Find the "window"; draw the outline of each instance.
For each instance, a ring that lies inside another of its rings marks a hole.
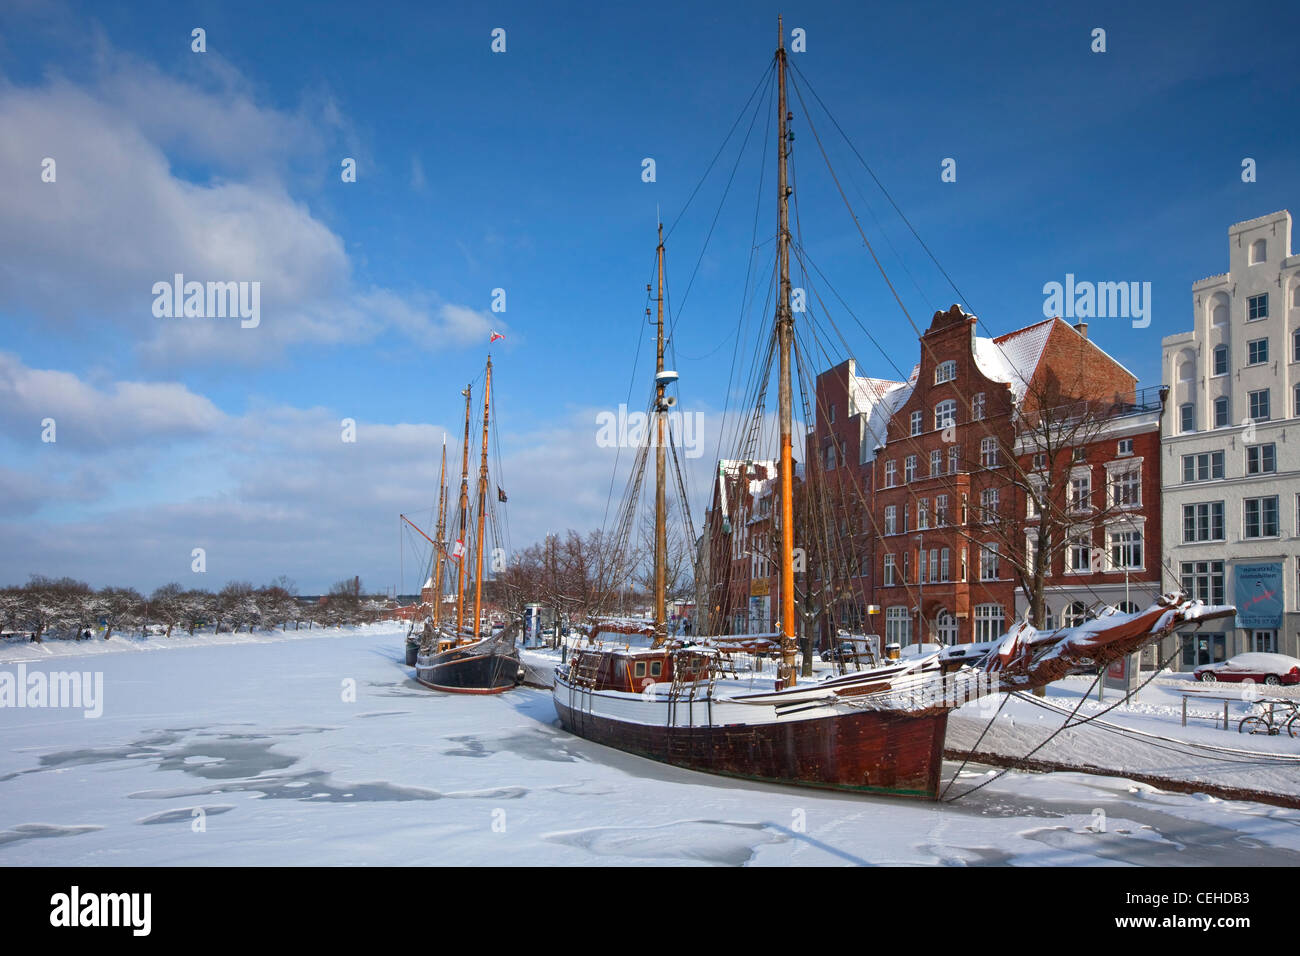
[[[1249,265],[1255,265],[1266,261],[1266,239],[1260,238],[1251,243],[1249,257]]]
[[[946,547],[941,549],[940,554],[940,582],[948,582],[950,579],[950,549]]]
[[[1228,346],[1222,344],[1215,347],[1212,354],[1212,375],[1217,376],[1227,375],[1229,372],[1229,353]]]
[[[968,521],[968,494],[964,491],[961,496],[960,524],[965,525]]]
[[[1229,407],[1229,400],[1227,396],[1220,396],[1214,400],[1214,428],[1221,428],[1226,427],[1230,424],[1229,416],[1230,412]]]
[[[985,394],[981,392],[976,394],[971,401],[972,421],[982,420],[985,416]]]
[[[930,453],[930,477],[941,476],[943,468],[943,456],[942,449],[933,449]]]
[[[897,578],[897,568],[894,554],[886,554],[884,557],[884,569],[883,573],[884,579],[883,584],[886,586],[894,586],[898,583]]]
[[[1136,508],[1141,506],[1141,466],[1133,468],[1129,468],[1111,475],[1111,506],[1122,508]]]
[[[981,491],[981,522],[988,524],[996,523],[998,519],[999,503],[999,490],[995,488],[986,488]]]
[[[948,450],[948,474],[958,474],[960,458],[960,446],[956,445],[951,445]]]
[[[981,465],[984,467],[995,467],[1001,464],[997,439],[991,436],[981,439]]]
[[[634,677],[638,678],[642,678],[646,676],[646,661],[635,661],[634,668]]]
[[[1143,565],[1142,533],[1140,529],[1112,530],[1109,535],[1110,539],[1110,552],[1111,566],[1116,569],[1123,570],[1141,569]]]
[[[945,526],[948,522],[948,494],[937,495],[935,501],[935,520],[936,526]]]
[[[1272,443],[1253,446],[1248,446],[1246,450],[1247,474],[1252,475],[1276,473],[1276,445]]]
[[[1214,452],[1183,456],[1182,460],[1183,474],[1183,482],[1195,482],[1222,479],[1224,475],[1224,451]]]
[[[835,408],[835,404],[831,403],[829,406],[829,423],[835,423],[836,419]]]
[[[1042,517],[1042,501],[1046,491],[1045,479],[1034,475],[1030,480],[1026,492],[1026,518],[1035,519]]]
[[[949,399],[938,403],[935,407],[934,414],[936,431],[956,424],[956,415],[957,405],[955,400]]]
[[[1277,642],[1277,632],[1273,630],[1253,630],[1249,632],[1247,643],[1249,651],[1259,653],[1277,653],[1278,649]]]
[[[974,610],[974,624],[975,628],[974,641],[979,642],[995,641],[1002,636],[1004,631],[1004,613],[1001,605],[993,604],[978,604]]]
[[[910,416],[910,432],[911,436],[916,436],[922,434],[923,418],[923,413],[918,410],[912,412]]]
[[[979,563],[980,581],[993,581],[998,580],[999,572],[999,543],[987,543],[980,546]]]
[[[1038,566],[1040,547],[1037,533],[1027,531],[1026,534],[1024,556],[1025,554],[1025,569],[1027,574],[1034,575]]]
[[[1267,337],[1262,339],[1254,340],[1247,343],[1248,353],[1248,365],[1257,365],[1267,363],[1269,359],[1268,341]]]
[[[1091,506],[1091,470],[1082,470],[1071,474],[1070,482],[1069,503],[1071,510],[1080,512],[1089,510]]]
[[[936,366],[934,384],[940,384],[954,380],[956,377],[956,363],[953,359],[941,363]]]
[[[1087,619],[1087,609],[1085,604],[1080,601],[1076,601],[1069,604],[1063,612],[1062,617],[1062,625],[1065,627],[1077,627],[1083,624]]]
[[[945,609],[940,611],[936,617],[936,632],[940,643],[947,645],[957,644],[958,634],[958,623],[954,615]]]
[[[902,562],[901,583],[906,584],[909,579],[910,563],[910,552],[904,552],[902,555]]]
[[[1193,543],[1225,540],[1225,506],[1223,501],[1183,505],[1183,543]]]
[[[902,645],[911,644],[911,616],[908,608],[903,606],[891,606],[886,609],[886,642]]]
[[[924,584],[927,579],[927,552],[923,549],[918,550],[918,582]]]
[[[1072,534],[1068,540],[1068,571],[1074,573],[1085,573],[1091,570],[1091,561],[1092,543],[1090,530]]]
[[[895,505],[887,505],[884,510],[884,534],[889,535],[897,534],[897,510]]]
[[[1244,537],[1248,539],[1274,537],[1279,536],[1278,505],[1278,496],[1250,498],[1244,500]]]
[[[936,547],[929,550],[929,575],[928,579],[930,583],[939,583],[939,551]]]
[[[1181,587],[1193,600],[1200,600],[1208,604],[1224,604],[1225,588],[1224,560],[1211,561],[1181,562]]]
[[[1046,453],[1042,452],[1033,454],[1032,465],[1033,470],[1045,470],[1046,466]]]
[[[1122,439],[1118,441],[1117,448],[1117,456],[1127,456],[1133,454],[1134,446],[1133,439]]]
[[[905,482],[912,482],[916,480],[917,455],[908,455],[905,460]]]
[[[1180,406],[1179,414],[1180,428],[1180,433],[1189,433],[1195,431],[1195,407],[1193,403],[1185,403]]]
[[[894,487],[896,483],[896,461],[890,460],[885,463],[885,487]]]
[[[1072,463],[1081,463],[1086,461],[1087,454],[1085,448],[1076,447],[1072,449]]]
[[[825,469],[829,471],[834,469],[836,465],[836,451],[833,444],[827,444],[824,449],[825,455]]]
[[[923,498],[918,500],[918,509],[917,513],[918,519],[917,530],[928,530],[929,526],[929,499]]]
[[[1268,317],[1268,293],[1258,295],[1249,297],[1247,303],[1247,321],[1253,321],[1266,318]]]
[[[1249,414],[1251,419],[1257,422],[1269,421],[1270,417],[1270,393],[1269,389],[1248,392],[1249,404]]]
[[[1297,385],[1294,390],[1293,399],[1293,415],[1300,418],[1300,385]]]
[[[902,532],[905,533],[910,530],[909,515],[909,509],[906,503],[902,507]]]
[[[1292,362],[1300,361],[1300,328],[1297,328],[1293,333],[1292,338],[1293,344]]]
[[[663,666],[663,661],[659,660],[651,661],[650,668],[650,677],[658,677],[662,676]]]

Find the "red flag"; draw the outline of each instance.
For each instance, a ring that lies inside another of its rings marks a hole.
[[[497,340],[504,339],[505,335],[494,330],[490,334],[490,340],[489,344],[494,344]]]

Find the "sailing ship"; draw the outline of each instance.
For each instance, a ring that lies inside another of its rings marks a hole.
[[[791,301],[787,152],[786,54],[783,40],[776,52],[778,103],[778,229],[776,254],[779,285],[773,333],[779,361],[780,619],[774,648],[780,662],[774,679],[739,680],[727,675],[728,642],[705,637],[683,638],[668,635],[666,597],[666,413],[673,403],[664,391],[678,376],[664,367],[664,242],[661,224],[657,249],[657,344],[653,399],[656,470],[653,585],[653,627],[639,647],[635,626],[593,623],[591,640],[556,669],[552,698],[564,729],[600,744],[683,768],[766,782],[936,799],[949,712],[967,702],[990,694],[1031,689],[1071,674],[1092,673],[1174,632],[1234,615],[1231,606],[1208,606],[1174,591],[1137,614],[1108,613],[1081,626],[1040,631],[1023,622],[986,648],[965,648],[963,658],[939,650],[856,672],[801,682],[796,672],[793,424],[791,359],[794,325]]]
[[[483,605],[483,553],[488,505],[488,455],[491,413],[492,360],[489,354],[485,374],[480,472],[478,477],[474,563],[472,626],[466,628],[466,538],[469,510],[469,454],[472,407],[472,385],[465,388],[466,407],[459,510],[459,536],[448,557],[456,563],[456,609],[454,622],[441,623],[441,561],[445,553],[444,540],[445,495],[440,493],[438,541],[434,543],[438,570],[432,579],[438,583],[433,614],[426,619],[414,662],[416,681],[438,691],[474,694],[495,694],[509,690],[518,684],[523,674],[516,642],[520,627],[517,620],[494,632],[489,623],[484,634]],[[445,473],[445,447],[442,465]]]

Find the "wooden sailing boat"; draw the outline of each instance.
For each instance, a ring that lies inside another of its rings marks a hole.
[[[515,639],[519,629],[511,625],[494,634],[481,634],[483,553],[487,507],[489,434],[491,415],[492,360],[489,355],[486,365],[480,467],[477,504],[477,532],[475,539],[474,593],[472,627],[465,628],[465,547],[469,500],[468,485],[469,438],[472,407],[471,388],[465,388],[466,406],[465,437],[463,448],[459,525],[459,537],[451,555],[457,563],[457,606],[455,628],[440,628],[433,622],[426,626],[427,641],[422,644],[415,661],[416,680],[436,690],[458,693],[491,694],[507,691],[519,683],[522,671]]]
[[[667,636],[665,584],[665,443],[666,386],[678,377],[663,367],[663,231],[660,225],[657,261],[659,282],[654,410],[656,418],[656,466],[653,639],[648,646],[632,647],[628,628],[608,628],[611,643],[576,650],[568,663],[557,668],[552,696],[563,728],[589,740],[680,767],[762,781],[930,798],[937,796],[948,713],[969,700],[1003,690],[1032,688],[1069,674],[1092,672],[1178,629],[1233,615],[1232,607],[1209,607],[1172,593],[1141,613],[1112,615],[1079,627],[1041,633],[1025,625],[1014,628],[977,666],[944,658],[940,651],[821,681],[796,682],[791,351],[794,334],[791,302],[787,160],[786,53],[782,42],[775,53],[778,90],[778,249],[779,290],[774,330],[779,356],[779,438],[781,614],[778,641],[780,667],[767,687],[724,678],[721,643],[685,643]]]

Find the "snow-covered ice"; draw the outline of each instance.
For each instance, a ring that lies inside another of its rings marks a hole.
[[[161,653],[109,653],[112,643],[0,646],[0,669],[93,670],[104,673],[104,716],[87,720],[78,709],[0,708],[0,865],[329,864],[726,865],[843,864],[1300,865],[1300,811],[1165,792],[1119,778],[1072,774],[1010,774],[956,804],[940,805],[751,784],[679,770],[592,744],[558,730],[549,692],[525,687],[496,697],[442,695],[416,685],[404,664],[401,626],[379,625],[347,632],[258,635],[238,643],[203,638],[137,641],[132,650],[168,649]],[[953,792],[987,778],[988,768],[968,767]]]

